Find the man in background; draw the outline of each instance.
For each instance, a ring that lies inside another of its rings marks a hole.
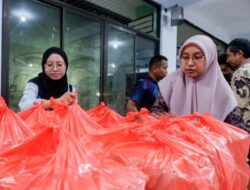
[[[227,61],[234,69],[235,70],[232,77],[231,82],[231,86],[237,100],[239,108],[241,109],[241,114],[244,121],[246,125],[246,132],[247,130],[249,134],[250,132],[250,44],[249,40],[242,38],[236,38],[230,42],[226,52],[227,56]]]
[[[153,105],[155,101],[157,95],[159,91],[158,83],[161,79],[165,77],[167,73],[168,63],[168,59],[165,57],[161,55],[156,55],[150,59],[149,66],[149,71],[147,75],[143,78],[137,81],[133,88],[130,98],[127,104],[127,111],[136,112],[137,112],[143,107],[148,109],[149,110]]]
[[[218,62],[222,72],[226,80],[229,84],[230,86],[231,82],[231,79],[234,71],[233,70],[232,66],[227,62],[227,58],[226,54],[221,54],[218,58]]]

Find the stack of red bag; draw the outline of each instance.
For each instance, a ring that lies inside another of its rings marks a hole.
[[[90,144],[88,138],[90,134],[103,128],[92,120],[89,115],[82,110],[77,104],[70,107],[63,105],[55,105],[56,109],[49,113],[54,114],[61,118],[61,122],[57,122],[46,128],[41,132],[30,138],[25,140],[19,145],[0,154],[0,189],[26,190],[31,189],[39,190],[44,189],[56,190],[60,189],[64,190],[73,189],[107,190],[117,189],[122,190],[141,190],[145,189],[145,185],[148,177],[136,168],[129,167],[112,159],[101,160],[96,155],[92,155],[87,145]],[[38,106],[33,112],[41,111]],[[31,114],[35,117],[42,114]],[[31,124],[36,126],[36,123]]]
[[[33,136],[33,132],[29,128],[27,124],[11,110],[8,108],[3,98],[0,95],[0,152],[12,147],[28,138]]]
[[[11,147],[0,154],[0,188],[13,190],[44,189],[56,190],[61,189],[68,189],[114,190],[118,189],[122,190],[131,189],[162,190],[171,189],[175,190],[192,189],[225,190],[246,189],[250,175],[249,168],[246,162],[247,154],[249,150],[250,140],[249,136],[246,132],[212,118],[209,114],[195,114],[187,116],[171,118],[166,116],[159,120],[149,115],[148,111],[144,109],[137,113],[129,113],[125,118],[103,104],[86,112],[77,103],[69,107],[62,103],[52,101],[53,111],[44,111],[41,104],[19,114],[26,122],[34,136],[23,138],[15,147]]]

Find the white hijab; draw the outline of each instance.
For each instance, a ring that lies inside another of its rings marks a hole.
[[[171,112],[176,113],[180,115],[192,114],[194,112],[204,113],[209,112],[216,118],[222,121],[224,121],[228,114],[237,106],[237,102],[232,91],[230,87],[226,81],[222,73],[217,60],[217,51],[216,47],[214,43],[209,37],[202,35],[197,35],[188,39],[182,46],[180,50],[179,57],[182,52],[184,47],[192,43],[196,45],[204,52],[206,63],[204,72],[199,78],[195,80],[189,77],[185,76],[184,72],[180,70],[170,74],[160,81],[159,84],[160,91],[163,97]]]

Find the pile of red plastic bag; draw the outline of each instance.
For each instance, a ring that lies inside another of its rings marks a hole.
[[[51,100],[53,111],[44,111],[42,102],[27,110],[19,113],[15,113],[9,109],[2,98],[0,98],[0,189],[9,190],[76,190],[80,189],[91,190],[191,190],[199,189],[206,190],[245,190],[249,181],[250,171],[246,161],[250,143],[250,138],[248,134],[240,129],[217,120],[208,114],[196,114],[172,118],[167,116],[157,119],[149,115],[148,111],[143,109],[138,113],[129,113],[125,118],[102,103],[93,109],[86,111],[76,104],[69,106]]]

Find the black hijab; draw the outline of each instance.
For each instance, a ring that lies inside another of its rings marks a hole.
[[[66,54],[62,49],[55,47],[51,47],[44,52],[42,60],[42,71],[44,72],[39,73],[38,76],[30,80],[29,82],[32,82],[38,85],[38,98],[47,99],[47,100],[51,98],[51,97],[58,98],[64,94],[68,89],[67,75],[65,72],[65,74],[61,79],[57,80],[53,80],[48,77],[45,73],[44,65],[46,64],[48,57],[52,54],[59,54],[63,59],[66,65],[66,71],[67,73],[68,63],[68,59]]]

